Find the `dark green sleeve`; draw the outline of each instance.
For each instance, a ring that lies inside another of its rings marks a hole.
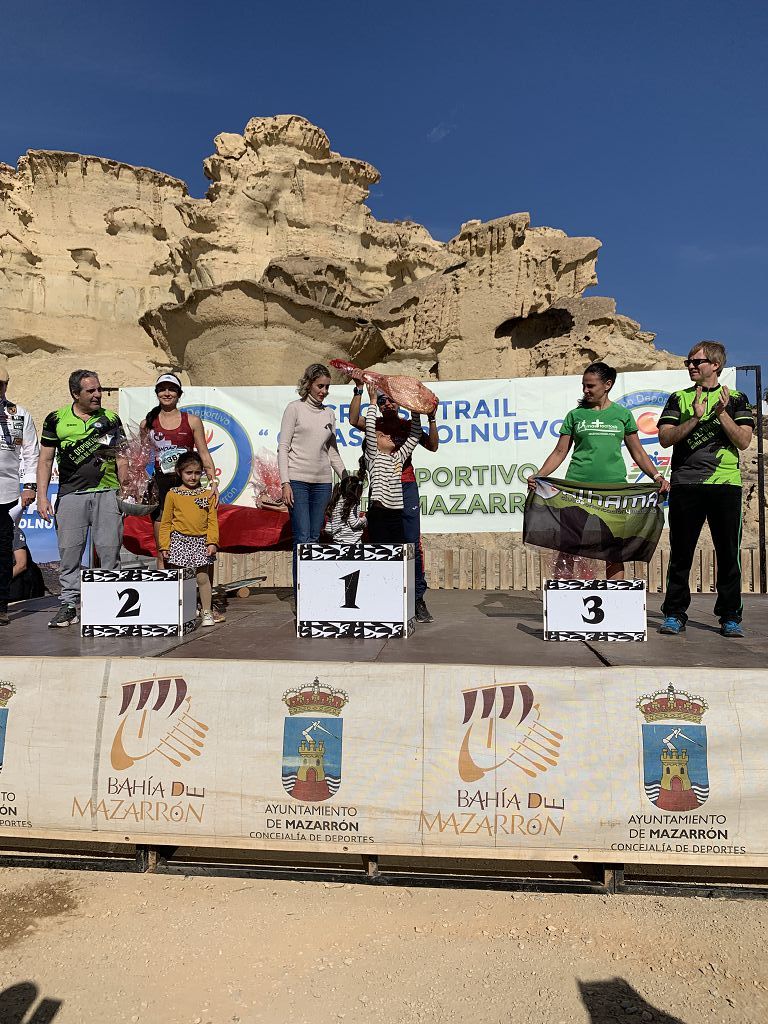
[[[573,422],[573,415],[572,411],[569,411],[564,419],[560,429],[560,435],[572,435],[574,427]]]
[[[751,407],[745,395],[739,391],[730,396],[728,410],[735,423],[742,425],[749,425],[754,429],[754,421]]]
[[[665,424],[677,425],[680,423],[681,413],[679,399],[677,393],[673,393],[669,397],[657,422],[658,425]]]
[[[57,432],[57,427],[58,415],[55,411],[48,414],[44,421],[41,434],[40,443],[45,447],[59,447],[60,441]]]
[[[117,428],[117,438],[118,442],[126,439],[125,430],[119,415],[115,415],[114,422]]]

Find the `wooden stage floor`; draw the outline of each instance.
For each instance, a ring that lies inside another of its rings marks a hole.
[[[677,637],[659,636],[661,594],[648,596],[648,639],[647,643],[547,642],[543,640],[541,595],[529,592],[472,591],[430,591],[426,598],[436,621],[419,627],[408,640],[297,639],[289,589],[263,589],[246,598],[230,600],[227,621],[183,638],[80,638],[79,627],[48,629],[47,622],[57,608],[52,597],[10,606],[11,624],[0,628],[0,642],[4,657],[159,657],[285,661],[519,665],[591,668],[631,666],[668,667],[715,667],[730,671],[738,669],[765,669],[768,659],[768,596],[745,594],[744,625],[746,637],[738,641],[721,638],[712,611],[716,595],[693,595],[687,632]]]

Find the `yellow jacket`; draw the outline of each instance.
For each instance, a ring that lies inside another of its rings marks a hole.
[[[161,550],[169,549],[172,530],[187,536],[206,536],[206,544],[218,544],[219,538],[216,503],[211,490],[207,488],[199,488],[193,491],[182,487],[171,488],[166,497],[159,532],[159,545]]]

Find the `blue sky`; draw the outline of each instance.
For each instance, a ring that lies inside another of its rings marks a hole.
[[[241,131],[250,116],[299,112],[325,129],[336,151],[373,162],[383,176],[370,197],[371,210],[382,219],[412,218],[445,240],[466,220],[528,210],[534,222],[602,239],[597,294],[615,296],[619,310],[658,334],[656,344],[682,354],[701,337],[724,340],[731,364],[762,362],[766,373],[762,299],[768,267],[767,205],[768,95],[764,51],[768,28],[768,5],[752,0],[733,3],[704,0],[498,2],[486,0],[373,4],[335,0],[318,3],[144,2],[39,2],[25,7],[2,0],[4,32],[0,160],[13,164],[27,148],[51,148],[98,154],[159,169],[183,178],[195,196],[206,190],[201,164],[219,131]]]

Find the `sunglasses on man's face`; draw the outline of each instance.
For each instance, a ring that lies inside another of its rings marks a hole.
[[[684,365],[687,367],[698,367],[705,363],[711,363],[711,361],[705,358],[700,359],[688,359],[684,360]]]

